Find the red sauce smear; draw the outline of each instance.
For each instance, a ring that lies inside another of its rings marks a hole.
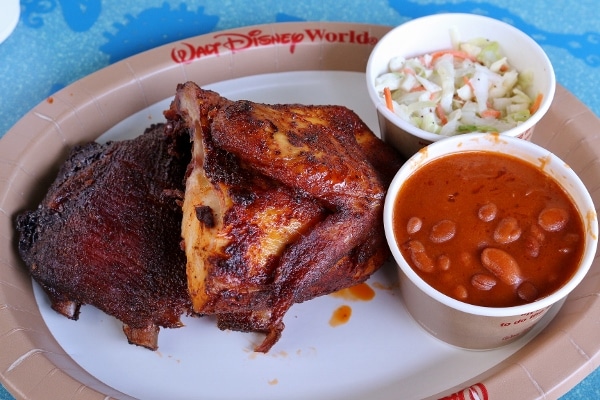
[[[351,317],[352,311],[351,307],[347,305],[342,305],[335,310],[329,322],[332,327],[335,327],[347,323]]]
[[[332,293],[332,296],[340,298],[351,301],[368,301],[372,300],[375,296],[375,291],[366,283],[362,283],[355,286],[348,288],[343,289],[336,292]]]

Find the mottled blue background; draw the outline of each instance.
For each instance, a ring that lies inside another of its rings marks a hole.
[[[0,135],[5,133],[12,125],[39,102],[59,89],[107,65],[126,57],[165,43],[213,31],[254,24],[288,21],[345,21],[396,25],[416,17],[439,12],[470,12],[488,15],[508,22],[528,33],[543,46],[555,66],[558,81],[590,107],[596,114],[600,116],[600,98],[595,84],[600,76],[600,17],[595,0],[584,2],[529,0],[526,5],[520,0],[486,1],[412,1],[402,0],[354,2],[351,7],[340,1],[304,1],[300,2],[260,1],[213,1],[147,0],[132,2],[113,0],[22,0],[22,15],[16,30],[0,47],[0,70],[2,93],[0,100]]]
[[[15,31],[0,47],[0,136],[38,103],[56,91],[97,70],[131,55],[173,41],[214,31],[256,24],[292,21],[340,21],[396,25],[416,17],[441,12],[467,12],[487,15],[509,22],[529,34],[544,48],[554,65],[558,81],[594,111],[595,115],[600,115],[600,95],[597,87],[600,82],[600,14],[596,0],[578,1],[514,0],[463,1],[390,0],[345,2],[320,0],[287,2],[275,0],[257,1],[211,1],[149,0],[129,1],[111,0],[21,0],[21,18]],[[600,372],[596,371],[568,394],[563,399],[600,398]],[[0,387],[0,400],[13,398]]]

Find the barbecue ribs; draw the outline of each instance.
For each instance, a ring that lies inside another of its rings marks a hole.
[[[53,309],[71,319],[78,319],[81,304],[90,304],[124,322],[123,329],[130,343],[156,350],[159,327],[175,328],[181,326],[180,315],[191,312],[185,268],[185,254],[180,247],[180,231],[182,215],[180,204],[183,194],[185,172],[190,159],[191,146],[188,139],[165,134],[163,125],[153,125],[142,135],[133,140],[103,144],[91,143],[74,148],[42,202],[36,210],[23,213],[17,217],[17,229],[20,233],[19,251],[31,274],[49,296]]]
[[[173,132],[187,132],[193,142],[192,159],[188,170],[183,207],[182,235],[187,259],[188,284],[194,311],[203,315],[216,315],[219,328],[266,333],[266,337],[254,350],[266,353],[280,337],[284,328],[283,317],[293,304],[361,283],[380,267],[388,255],[382,224],[382,209],[386,188],[402,162],[398,155],[377,138],[354,112],[340,106],[269,105],[243,101],[231,101],[189,82],[178,86],[175,98],[165,115]]]

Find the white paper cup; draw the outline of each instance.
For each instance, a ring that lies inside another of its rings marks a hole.
[[[564,299],[582,280],[590,268],[596,252],[598,236],[598,223],[594,205],[586,188],[579,178],[564,162],[544,148],[525,140],[493,134],[465,134],[434,143],[423,149],[410,158],[397,173],[389,188],[384,207],[384,225],[386,237],[394,258],[399,267],[400,289],[407,310],[422,327],[438,339],[461,348],[482,350],[500,347],[517,339],[530,330],[554,304],[559,306]],[[407,179],[420,168],[435,159],[443,156],[472,150],[508,154],[543,168],[544,172],[555,180],[570,195],[584,222],[585,236],[584,252],[579,266],[573,276],[560,288],[547,296],[527,304],[511,307],[486,307],[469,304],[450,297],[433,288],[421,278],[405,260],[397,243],[392,225],[394,204],[398,193]]]
[[[0,13],[0,43],[4,42],[11,34],[17,26],[19,20],[20,14],[20,4],[19,0],[3,0],[2,6],[2,10]]]
[[[527,120],[518,126],[500,133],[529,140],[536,124],[547,112],[554,97],[556,84],[554,71],[551,62],[541,47],[530,37],[523,32],[504,22],[480,15],[447,13],[428,16],[412,20],[393,29],[381,38],[370,55],[366,69],[366,82],[369,95],[377,111],[380,129],[383,140],[389,143],[407,158],[423,147],[446,137],[423,130],[402,119],[387,108],[381,94],[375,90],[374,82],[377,77],[388,71],[388,64],[393,57],[400,56],[409,58],[445,49],[452,48],[451,30],[456,28],[461,42],[477,38],[484,38],[498,42],[509,63],[515,67],[519,72],[532,71],[534,78],[529,95],[533,98],[539,93],[543,93],[543,100],[538,110]]]

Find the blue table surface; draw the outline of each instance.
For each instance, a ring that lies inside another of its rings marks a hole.
[[[322,0],[287,2],[275,0],[223,0],[217,1],[151,0],[124,1],[118,0],[21,0],[21,16],[15,31],[0,47],[0,137],[6,133],[18,120],[37,104],[58,90],[91,73],[126,57],[166,43],[210,32],[257,24],[294,21],[337,21],[378,24],[394,26],[417,17],[440,12],[465,12],[483,14],[509,22],[532,36],[546,51],[554,66],[558,83],[571,92],[598,116],[600,112],[600,13],[596,0],[571,1],[521,0],[452,1],[440,0],[386,0],[351,2]],[[600,398],[600,369],[597,369],[564,396],[563,400]],[[13,399],[12,395],[0,385],[0,400]],[[6,0],[0,0],[0,13]]]

